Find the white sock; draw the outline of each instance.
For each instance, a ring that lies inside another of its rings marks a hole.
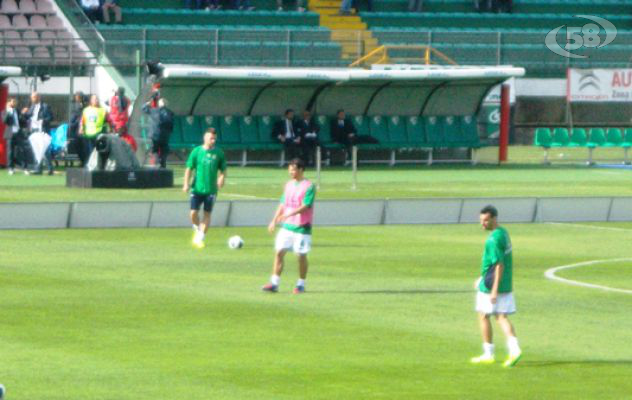
[[[491,343],[483,343],[483,355],[489,357],[493,357],[494,355],[494,345]]]
[[[305,285],[305,280],[303,279],[298,279],[297,282],[296,286],[300,286],[304,287]]]
[[[200,241],[204,241],[205,237],[205,235],[204,231],[200,230],[198,230],[198,234],[199,238]]]
[[[507,345],[510,355],[515,355],[520,353],[521,351],[519,346],[517,337],[513,336],[507,338]]]
[[[198,226],[194,224],[192,226],[193,231],[197,233],[198,231]]]
[[[280,282],[280,276],[278,275],[272,275],[270,279],[270,283],[276,286],[278,286]]]

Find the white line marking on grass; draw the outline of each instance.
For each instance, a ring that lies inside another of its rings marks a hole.
[[[556,276],[556,272],[561,270],[593,265],[610,262],[616,263],[617,262],[621,262],[632,261],[632,258],[616,258],[614,259],[609,259],[595,260],[582,262],[561,266],[551,268],[545,271],[544,275],[548,279],[575,286],[584,287],[606,291],[619,293],[632,294],[632,290],[614,288],[567,279]]]
[[[609,227],[598,226],[573,223],[548,222],[548,224],[566,226],[580,228],[585,228],[599,230],[605,230],[623,232],[632,232],[632,229],[623,228]]]
[[[222,192],[223,195],[226,195],[241,198],[253,199],[257,199],[270,200],[271,198],[255,196],[253,195],[235,194],[226,192]]]

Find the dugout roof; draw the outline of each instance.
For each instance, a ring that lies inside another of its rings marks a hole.
[[[6,78],[11,77],[21,76],[22,74],[22,70],[20,67],[4,66],[0,66],[0,82],[4,81]]]
[[[406,70],[327,69],[309,68],[265,68],[251,67],[223,68],[176,65],[164,65],[157,81],[161,86],[161,95],[169,101],[169,106],[177,115],[279,115],[288,107],[299,111],[307,108],[320,115],[334,115],[337,109],[345,109],[350,115],[472,115],[476,113],[485,96],[492,87],[510,78],[524,75],[525,69],[511,66],[483,67],[434,67],[426,69]]]

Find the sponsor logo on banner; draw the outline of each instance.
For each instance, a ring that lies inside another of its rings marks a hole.
[[[628,102],[632,101],[632,69],[570,69],[568,73],[567,88],[568,100],[572,102]]]

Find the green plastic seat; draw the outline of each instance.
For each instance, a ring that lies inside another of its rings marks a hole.
[[[250,116],[243,116],[238,118],[241,136],[241,143],[246,147],[254,149],[259,147],[260,143],[258,130],[257,121],[254,117]]]
[[[356,128],[357,134],[362,135],[369,135],[371,134],[370,130],[370,126],[369,122],[366,117],[362,116],[352,116],[351,120],[355,128]]]
[[[570,141],[569,133],[567,128],[560,127],[553,129],[553,137],[552,146],[555,147],[566,147],[569,145]]]
[[[583,147],[587,146],[588,139],[587,138],[586,130],[583,128],[573,128],[571,134],[569,145],[571,147]]]
[[[624,132],[624,139],[622,145],[622,147],[632,147],[632,128],[626,128]]]
[[[605,130],[602,128],[591,128],[589,131],[589,140],[587,146],[592,148],[597,147],[604,147],[606,143],[606,139]]]
[[[201,127],[203,132],[205,132],[210,128],[214,128],[217,133],[219,133],[220,127],[220,121],[219,123],[220,118],[216,116],[203,116],[200,120]]]
[[[438,117],[438,123],[442,126],[444,138],[444,144],[449,147],[460,147],[464,145],[464,141],[461,130],[460,121],[457,117],[453,116],[447,116],[443,117]]]
[[[478,124],[475,116],[466,115],[461,117],[460,118],[461,131],[465,142],[467,145],[467,147],[476,148],[480,147],[480,141],[478,131]]]
[[[424,122],[426,135],[428,143],[433,147],[441,147],[444,143],[444,139],[443,124],[439,120],[438,116],[430,116],[426,117]]]
[[[257,118],[258,131],[259,137],[259,141],[261,148],[268,149],[281,149],[282,147],[280,143],[278,143],[272,139],[272,131],[274,127],[275,122],[280,118],[276,116],[261,116]]]
[[[607,131],[606,142],[605,146],[608,147],[622,147],[623,141],[623,134],[620,128],[609,128]]]
[[[545,148],[550,148],[552,144],[552,138],[550,129],[541,127],[535,130],[535,136],[534,145],[539,146]]]
[[[407,132],[406,121],[405,117],[396,116],[392,116],[387,119],[387,125],[389,137],[389,144],[393,147],[397,148],[402,147],[406,147],[409,142]]]
[[[388,146],[389,138],[387,126],[387,122],[385,118],[381,116],[372,116],[368,117],[369,125],[369,135],[378,140],[379,144],[364,145],[364,147],[384,147]]]
[[[342,145],[333,141],[331,134],[330,118],[324,115],[320,115],[315,117],[315,121],[319,128],[319,132],[318,137],[320,143],[323,147],[330,148],[341,148]]]
[[[172,133],[169,138],[169,147],[175,150],[182,149],[187,147],[184,142],[182,138],[182,119],[185,117],[177,116],[174,119],[174,125]]]
[[[240,147],[241,140],[240,135],[239,120],[237,116],[224,116],[220,118],[220,131],[218,144],[222,147],[227,148],[235,148]]]
[[[195,116],[183,116],[179,117],[181,136],[182,134],[182,145],[179,147],[189,147],[191,148],[201,144],[202,142],[202,134],[200,126],[200,118]]]
[[[423,118],[415,116],[410,117],[406,118],[406,123],[407,135],[409,140],[409,144],[415,147],[426,147],[427,145],[426,135],[425,131]]]

